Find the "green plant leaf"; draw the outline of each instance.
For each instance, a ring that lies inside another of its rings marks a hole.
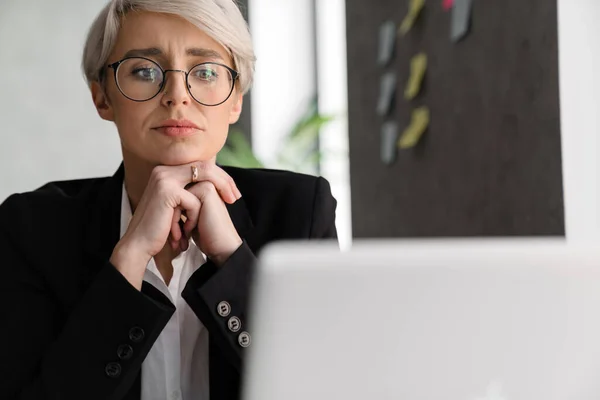
[[[334,117],[319,114],[316,99],[309,104],[306,111],[293,126],[289,134],[285,137],[277,154],[275,164],[268,167],[280,168],[298,172],[313,173],[324,155],[318,151],[318,138],[322,127],[334,119]],[[263,168],[264,164],[254,155],[250,144],[241,131],[237,130],[231,130],[227,142],[217,157],[218,164],[247,168]]]
[[[316,97],[309,104],[304,114],[297,120],[292,129],[288,137],[293,137],[297,134],[298,130],[301,130],[311,118],[318,114],[318,107]]]
[[[291,134],[287,136],[282,145],[278,158],[279,164],[288,164],[295,170],[303,161],[307,156],[315,151],[318,145],[318,139],[321,127],[333,120],[333,117],[316,114],[316,109],[311,109],[312,115],[308,115],[302,118],[294,127]],[[312,163],[311,167],[316,166],[316,163]],[[292,162],[291,159],[296,159],[296,162]]]
[[[323,153],[319,151],[316,151],[311,154],[308,155],[305,161],[312,165],[316,164],[318,165],[321,161],[324,155]]]
[[[219,164],[245,168],[264,168],[264,164],[254,155],[250,144],[244,135],[238,131],[231,131],[228,137],[227,143],[219,153],[217,156],[217,161]]]

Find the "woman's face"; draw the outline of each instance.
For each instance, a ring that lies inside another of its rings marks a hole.
[[[128,99],[119,91],[114,78],[114,70],[109,67],[106,71],[104,88],[98,83],[92,83],[92,95],[99,114],[103,119],[115,122],[119,132],[124,158],[131,158],[154,165],[176,165],[199,161],[213,160],[226,141],[229,125],[237,121],[242,107],[242,96],[236,88],[226,102],[217,106],[206,106],[199,103],[192,97],[186,87],[185,74],[181,72],[168,72],[164,75],[165,87],[156,97],[144,102],[138,102]],[[233,63],[225,49],[201,30],[182,18],[162,14],[142,12],[128,14],[124,19],[113,51],[107,65],[133,55],[148,58],[156,62],[163,70],[172,69],[187,71],[198,63],[217,62],[233,68]],[[141,63],[138,68],[131,66],[119,72],[119,83],[134,76],[137,80],[144,79],[144,85],[152,85],[153,75],[146,64]],[[201,68],[194,73],[195,79],[203,78],[207,83],[216,71]],[[165,128],[174,124],[172,120],[179,121],[187,120],[198,128]],[[196,89],[202,86],[194,85]],[[221,83],[224,78],[220,76]]]

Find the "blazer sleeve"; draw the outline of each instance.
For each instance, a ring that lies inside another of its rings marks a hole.
[[[64,311],[64,306],[34,265],[30,265],[23,250],[25,241],[40,240],[45,238],[21,237],[18,233],[19,214],[26,211],[16,207],[18,199],[13,196],[0,206],[0,268],[2,272],[0,302],[4,350],[0,370],[0,392],[3,399],[39,400],[52,399],[121,399],[131,387],[150,348],[174,312],[174,306],[158,291],[149,295],[136,290],[108,261],[69,314]],[[60,268],[61,259],[47,259],[52,267]]]
[[[194,273],[186,285],[182,296],[211,333],[211,339],[215,341],[227,359],[240,372],[245,348],[249,346],[251,341],[251,332],[246,331],[248,300],[251,282],[257,259],[245,241],[232,256],[220,267],[209,261]],[[336,202],[331,193],[329,184],[324,178],[316,178],[315,183],[310,220],[309,238],[316,239],[337,238],[335,223],[335,214]],[[228,325],[237,319],[240,323],[239,329],[233,329]]]

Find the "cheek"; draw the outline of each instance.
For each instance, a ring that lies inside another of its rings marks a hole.
[[[230,107],[228,103],[227,106],[218,106],[205,112],[206,118],[209,124],[209,128],[214,135],[227,135],[229,127]]]
[[[148,117],[151,113],[153,108],[147,102],[143,103],[139,103],[131,101],[121,96],[121,98],[113,102],[115,122],[119,131],[124,135],[131,136],[129,135],[138,136],[144,128],[144,122],[148,120]]]

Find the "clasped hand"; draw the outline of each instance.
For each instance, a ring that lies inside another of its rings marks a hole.
[[[226,261],[242,243],[224,203],[232,204],[240,198],[241,194],[232,178],[221,168],[211,163],[197,162],[178,166],[156,166],[152,172],[145,190],[134,212],[126,232],[115,248],[111,257],[111,263],[135,286],[140,288],[144,271],[149,260],[161,251],[168,241],[173,249],[186,250],[191,236],[199,248],[207,257],[218,265]],[[198,176],[195,183],[191,183],[191,170],[193,164],[198,168]],[[184,215],[185,223],[181,222]]]

